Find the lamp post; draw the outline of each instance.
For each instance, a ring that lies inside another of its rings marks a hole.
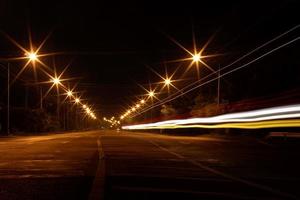
[[[75,106],[75,129],[78,130],[80,128],[79,125],[78,110],[78,106]],[[79,104],[80,103],[80,99],[79,98],[75,98],[75,104]]]
[[[220,67],[219,65],[218,74],[218,78],[217,93],[217,99],[218,107],[219,109],[220,101]]]
[[[70,103],[68,102],[66,106],[66,116],[67,120],[66,118],[67,126],[68,131],[70,128],[70,123],[71,125],[70,120],[70,111],[71,113],[72,109],[70,109]],[[73,94],[72,90],[68,90],[67,92],[67,96],[69,99],[70,100],[72,99],[73,95]]]
[[[11,64],[7,63],[7,135],[11,134],[10,133],[10,65]]]
[[[7,61],[6,65],[2,63],[0,63],[0,65],[6,68],[7,72],[7,117],[6,115],[7,119],[7,133],[9,136],[10,132],[10,63],[8,62]]]
[[[9,136],[10,132],[10,91],[10,64],[9,60],[5,60],[7,69],[7,133]],[[32,52],[26,52],[26,58],[30,61],[28,62],[34,63],[38,58],[37,52],[30,51]],[[2,66],[3,64],[0,63]]]
[[[57,90],[57,100],[56,104],[58,105],[56,107],[57,111],[56,109],[57,114],[57,118],[60,123],[60,102],[59,91],[59,87],[58,87],[61,83],[61,82],[60,78],[55,76],[56,77],[53,77],[51,81],[52,81],[53,85],[55,85]]]
[[[153,97],[155,97],[155,92],[152,90],[151,89],[148,93],[149,98],[150,96],[151,101],[151,105],[153,105]],[[150,120],[152,123],[153,111],[152,113],[153,109],[151,109],[150,112]]]

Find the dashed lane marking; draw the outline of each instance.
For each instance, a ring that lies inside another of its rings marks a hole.
[[[178,153],[172,151],[166,148],[151,140],[146,140],[142,139],[142,140],[147,141],[154,145],[160,149],[179,158],[184,160],[207,171],[212,173],[223,177],[234,181],[239,182],[252,187],[255,188],[266,191],[279,196],[290,199],[298,199],[297,197],[291,194],[279,191],[272,188],[268,186],[262,185],[251,181],[245,180],[241,178],[228,174],[222,172],[204,165],[198,161],[196,161],[192,159],[187,158],[184,156]]]

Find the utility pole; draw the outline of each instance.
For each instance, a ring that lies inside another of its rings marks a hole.
[[[66,106],[63,106],[63,110],[62,108],[63,112],[63,125],[65,131],[66,129]]]
[[[56,109],[57,113],[57,118],[60,124],[60,103],[59,92],[57,92],[57,111]]]
[[[66,129],[69,130],[69,124],[70,126],[69,121],[70,114],[69,111],[69,103],[67,100],[66,109]]]
[[[28,109],[28,85],[26,82],[25,89],[25,108]]]
[[[8,62],[7,67],[7,133],[9,136],[10,132],[10,66]]]
[[[219,108],[220,102],[220,66],[219,64],[218,75],[218,79],[217,94],[217,100],[218,106]]]
[[[43,93],[42,86],[40,86],[40,108],[42,111],[43,107]]]

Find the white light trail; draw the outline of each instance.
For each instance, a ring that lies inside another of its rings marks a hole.
[[[173,94],[169,96],[165,99],[158,102],[142,110],[133,116],[134,117],[154,108],[161,105],[174,100],[181,96],[182,96],[200,87],[218,79],[218,77],[208,80],[203,83],[200,82],[202,81],[233,65],[237,63],[246,57],[263,48],[264,47],[277,40],[300,27],[300,23],[292,28],[285,32],[270,40],[249,52],[239,58],[233,62],[212,73],[201,79],[185,87]],[[300,37],[298,37],[285,43],[273,49],[253,60],[247,63],[221,75],[221,77],[226,76],[236,71],[246,67],[251,64],[272,53],[294,42],[299,41]],[[193,87],[189,89],[188,90],[189,87]]]
[[[300,104],[292,105],[261,109],[251,111],[234,113],[220,115],[211,117],[195,118],[186,119],[178,120],[171,120],[152,123],[135,125],[123,126],[122,129],[134,130],[135,129],[157,129],[180,128],[187,128],[191,127],[196,128],[224,128],[224,124],[228,124],[225,126],[228,128],[232,128],[236,127],[243,128],[243,123],[245,123],[244,128],[263,128],[265,123],[266,127],[270,128],[273,124],[274,127],[288,127],[290,123],[286,123],[284,120],[289,119],[296,119],[300,118]],[[293,121],[291,127],[300,127],[300,119],[298,122]],[[274,120],[278,123],[271,123]],[[284,121],[278,121],[282,120]]]

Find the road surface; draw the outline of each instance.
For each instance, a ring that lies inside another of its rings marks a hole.
[[[0,199],[114,199],[268,199],[300,199],[300,176],[299,147],[265,143],[255,138],[239,136],[234,137],[212,136],[183,137],[144,133],[115,131],[92,131],[76,133],[56,134],[38,136],[0,138]]]

